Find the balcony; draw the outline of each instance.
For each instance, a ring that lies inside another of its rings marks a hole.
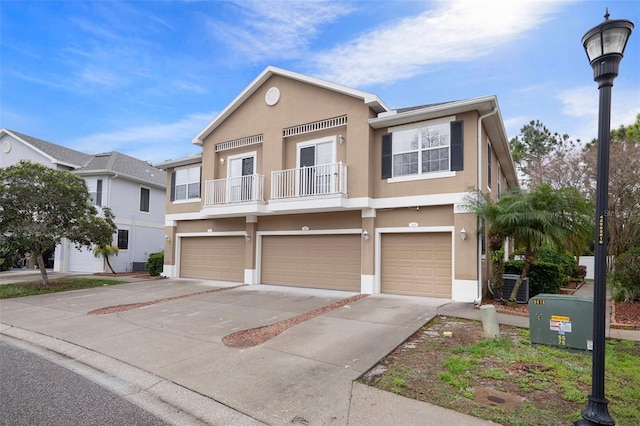
[[[272,172],[271,179],[271,197],[269,203],[271,211],[294,210],[315,210],[332,209],[342,206],[343,200],[347,198],[347,165],[340,162]]]
[[[241,176],[223,179],[211,180],[205,182],[205,200],[203,208],[203,212],[211,217],[216,217],[235,216],[239,214],[255,214],[261,212],[264,208],[264,175],[253,174],[253,175]]]

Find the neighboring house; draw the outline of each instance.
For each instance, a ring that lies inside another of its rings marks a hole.
[[[155,165],[168,171],[168,185],[164,275],[258,284],[312,287],[371,293],[385,293],[439,297],[468,302],[479,300],[485,288],[490,268],[485,258],[483,238],[477,238],[477,218],[464,210],[465,198],[472,186],[495,195],[518,183],[496,97],[492,96],[393,110],[375,95],[269,66],[196,136],[193,142],[203,148],[200,155]]]
[[[114,221],[118,229],[112,243],[119,246],[119,254],[109,259],[116,272],[127,272],[147,261],[149,253],[162,250],[164,238],[165,194],[166,173],[145,162],[117,152],[111,152],[93,155],[86,154],[14,131],[0,128],[0,167],[8,167],[24,159],[40,163],[59,170],[71,171],[84,179],[94,202],[100,212],[102,207],[109,207],[115,216]],[[90,249],[77,250],[67,239],[63,243],[55,248],[54,263],[53,270],[61,272],[77,272],[92,273],[105,271],[105,264],[103,258],[96,258]]]

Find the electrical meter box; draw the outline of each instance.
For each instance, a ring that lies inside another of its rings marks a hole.
[[[568,349],[593,350],[593,298],[578,296],[551,294],[539,294],[528,301],[529,314],[530,336],[531,343],[544,344]]]

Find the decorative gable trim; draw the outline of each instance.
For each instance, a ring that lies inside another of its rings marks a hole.
[[[260,135],[256,135],[219,143],[215,145],[215,152],[219,152],[246,146],[262,143],[263,141],[263,134],[258,134]]]
[[[290,71],[271,66],[269,66],[255,79],[200,132],[192,141],[194,144],[201,145],[206,137],[210,134],[245,101],[259,89],[271,76],[276,75],[319,87],[359,99],[376,113],[382,113],[391,109],[379,99],[376,95],[347,87]]]
[[[335,117],[327,119],[304,124],[290,127],[283,129],[283,136],[284,138],[308,133],[343,126],[347,125],[347,115],[342,115],[344,116]]]

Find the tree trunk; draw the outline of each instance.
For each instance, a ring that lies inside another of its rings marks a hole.
[[[523,270],[521,276],[517,280],[514,285],[514,287],[509,298],[509,302],[515,302],[520,287],[527,276],[529,268],[535,259],[535,257],[528,249],[525,254],[525,258],[523,266]]]
[[[41,275],[42,279],[42,283],[43,287],[49,285],[49,281],[47,273],[45,267],[45,265],[43,257],[43,252],[39,252],[35,257],[36,257],[36,262],[40,270]]]
[[[109,258],[109,256],[104,256],[107,264],[113,275],[114,273],[115,275],[115,272],[113,268],[110,263]]]

